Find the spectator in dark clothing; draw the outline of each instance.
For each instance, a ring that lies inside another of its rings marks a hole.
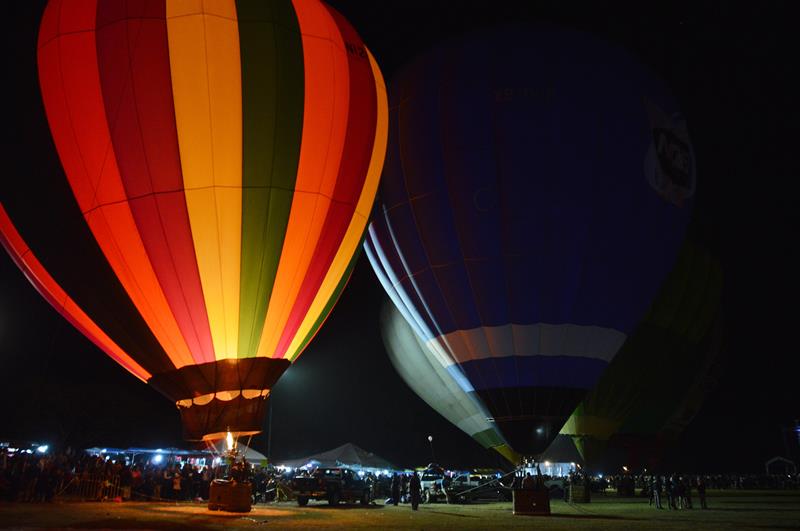
[[[521,486],[522,486],[522,489],[526,490],[530,490],[534,489],[535,485],[535,482],[533,477],[530,473],[526,473],[525,477],[523,478]]]
[[[671,479],[668,475],[665,479],[665,491],[667,498],[667,504],[669,509],[672,510],[677,508],[675,504],[675,493],[673,477]]]
[[[684,489],[684,507],[688,509],[693,509],[692,500],[692,482],[689,478],[683,479]]]
[[[662,490],[663,486],[661,477],[656,475],[653,479],[651,486],[651,505],[654,503],[657,509],[662,509],[661,500]]]
[[[416,471],[415,471],[409,482],[409,489],[411,501],[412,510],[417,511],[420,501],[421,487],[420,483],[420,479]]]
[[[182,482],[182,476],[180,472],[180,469],[176,467],[172,479],[172,485],[173,495],[174,499],[179,501],[183,499]]]
[[[127,500],[131,498],[132,486],[133,480],[133,476],[129,467],[125,465],[121,470],[119,474],[120,480],[119,484],[122,491],[121,494],[122,499]]]
[[[173,499],[173,475],[172,471],[170,467],[165,467],[162,475],[161,488],[161,496],[165,499]]]
[[[684,484],[682,479],[674,475],[673,480],[674,487],[673,488],[673,499],[678,509],[683,509],[685,506],[685,491]]]
[[[46,467],[42,466],[40,467],[35,467],[35,483],[33,501],[38,502],[45,501],[48,479],[48,471]]]
[[[396,472],[392,477],[391,488],[392,503],[396,506],[398,505],[400,497],[401,485],[399,476]]]
[[[702,477],[698,477],[697,484],[697,488],[698,494],[700,501],[701,509],[707,509],[706,496],[706,486]]]
[[[197,467],[193,467],[191,477],[191,492],[193,501],[201,496],[201,486],[203,478],[200,472]]]

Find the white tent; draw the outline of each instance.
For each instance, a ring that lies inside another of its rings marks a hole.
[[[360,470],[376,471],[381,470],[394,470],[397,468],[386,460],[351,443],[347,443],[339,447],[323,452],[300,458],[282,461],[280,465],[294,468],[298,468],[311,463],[316,466],[329,467],[344,466]]]
[[[797,467],[794,462],[786,458],[780,456],[776,456],[765,463],[765,470],[767,475],[782,474],[797,474]]]

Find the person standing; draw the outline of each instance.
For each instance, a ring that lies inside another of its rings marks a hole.
[[[143,477],[140,469],[138,465],[133,465],[131,470],[132,498],[140,496],[136,493],[141,493],[143,482]]]
[[[370,500],[374,500],[370,503],[374,503],[374,501],[377,497],[376,484],[375,477],[370,471],[366,476],[366,482],[369,490]]]
[[[400,479],[397,473],[394,473],[391,483],[391,489],[392,503],[396,506],[398,505],[400,497],[400,489],[401,491]]]
[[[172,472],[170,466],[166,466],[163,471],[161,485],[161,495],[166,499],[172,499],[173,495],[173,477]]]
[[[685,508],[689,509],[693,509],[692,499],[692,495],[693,481],[688,477],[684,480],[685,496]]]
[[[173,496],[176,501],[179,501],[183,499],[182,480],[182,476],[180,472],[180,469],[176,466],[174,473],[172,477],[172,488]]]
[[[667,498],[667,505],[670,510],[677,508],[675,504],[674,495],[674,482],[670,476],[665,476],[664,483],[665,491]]]
[[[675,486],[674,487],[673,499],[675,500],[678,509],[686,509],[685,494],[685,486],[683,478],[675,476],[674,481]]]
[[[533,490],[535,487],[535,482],[533,477],[530,473],[526,473],[526,474],[522,481],[521,486],[523,490]]]
[[[651,496],[654,504],[657,509],[662,509],[661,501],[662,487],[662,481],[660,476],[656,475],[653,479],[651,487],[652,489]]]
[[[698,497],[699,497],[701,509],[707,509],[706,498],[706,486],[704,481],[702,477],[698,477],[697,484]]]
[[[417,511],[420,501],[421,488],[420,479],[416,470],[410,480],[409,487],[410,494],[412,510]]]

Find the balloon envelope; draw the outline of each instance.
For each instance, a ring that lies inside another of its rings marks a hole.
[[[274,382],[307,345],[331,309],[350,274],[372,206],[385,153],[387,114],[385,90],[379,69],[353,28],[334,10],[315,0],[184,2],[173,1],[53,0],[47,5],[40,27],[38,49],[39,80],[47,118],[66,177],[48,176],[14,183],[0,207],[2,243],[41,293],[73,324],[128,370],[177,402],[188,439],[217,438],[227,430],[243,433],[260,432],[266,398]]]
[[[381,312],[381,328],[383,341],[392,364],[405,383],[424,401],[436,411],[471,437],[484,447],[494,449],[510,462],[516,463],[519,459],[496,430],[495,426],[488,421],[488,415],[482,403],[476,400],[473,394],[466,393],[462,387],[470,387],[462,374],[458,382],[447,368],[418,336],[394,305],[389,302],[384,305]]]
[[[609,450],[634,466],[656,467],[667,448],[675,442],[699,411],[708,394],[715,386],[722,368],[721,356],[724,346],[723,336],[724,316],[719,312],[706,336],[693,350],[685,365],[686,370],[679,375],[673,370],[667,371],[659,385],[653,386],[653,393],[636,405],[617,432],[609,439]]]
[[[682,247],[674,268],[665,280],[656,298],[644,318],[627,340],[596,386],[580,404],[560,432],[573,436],[588,465],[593,466],[599,461],[606,442],[611,436],[622,432],[657,433],[681,404],[689,398],[692,383],[707,373],[706,365],[716,356],[718,349],[713,347],[711,339],[718,325],[722,286],[722,273],[718,261],[698,244],[688,241]]]
[[[464,390],[482,401],[499,431],[516,451],[536,455],[545,449],[587,391],[591,389],[645,311],[675,259],[689,216],[688,201],[694,189],[694,169],[688,135],[672,98],[657,79],[622,50],[584,34],[552,28],[516,27],[478,34],[441,47],[416,60],[393,79],[389,89],[391,127],[379,201],[364,245],[372,265],[392,300],[423,341],[471,384]]]

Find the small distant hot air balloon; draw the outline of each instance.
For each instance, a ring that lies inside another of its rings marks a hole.
[[[320,328],[348,279],[371,211],[385,152],[387,117],[385,89],[377,64],[347,20],[318,0],[233,1],[51,0],[43,14],[38,41],[39,80],[48,121],[66,177],[19,183],[4,198],[0,212],[3,245],[43,296],[92,341],[132,373],[175,401],[181,413],[186,439],[199,440],[261,431],[268,391]]]
[[[481,33],[452,42],[423,56],[396,75],[389,87],[390,113],[389,144],[378,203],[364,244],[371,264],[391,298],[425,344],[470,384],[463,390],[481,400],[498,432],[519,454],[535,456],[546,448],[588,390],[592,388],[644,313],[673,264],[684,235],[695,181],[693,155],[685,125],[667,89],[629,54],[590,35],[553,28],[512,27]]]
[[[458,382],[454,376],[454,370],[449,370],[446,361],[437,359],[436,352],[428,348],[393,304],[387,302],[383,307],[381,313],[381,325],[383,341],[392,364],[405,383],[427,404],[485,448],[493,449],[510,462],[517,463],[519,459],[488,420],[488,415],[482,403],[476,400],[473,394],[468,394],[463,388],[469,389],[469,383],[461,374]]]

